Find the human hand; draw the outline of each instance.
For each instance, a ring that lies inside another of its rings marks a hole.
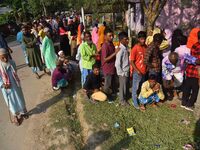
[[[115,48],[115,53],[117,54],[120,50],[119,46]]]
[[[158,84],[156,84],[153,89],[155,91],[153,92],[158,92],[160,89],[160,85]]]
[[[94,93],[99,91],[99,89],[94,89]]]

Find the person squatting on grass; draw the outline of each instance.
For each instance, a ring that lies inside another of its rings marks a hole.
[[[103,79],[102,81],[102,76],[100,74],[100,69],[98,65],[96,64],[95,63],[92,67],[92,73],[91,73],[88,75],[84,84],[84,89],[89,99],[93,102],[95,102],[95,100],[101,101],[105,101],[107,98],[107,97],[103,92],[99,92],[101,91],[102,83]]]
[[[141,93],[140,91],[139,99],[141,106],[140,108],[143,112],[146,108],[145,109],[145,105],[150,104],[152,104],[152,106],[156,106],[156,105],[160,100],[164,100],[165,97],[162,90],[162,86],[157,82],[156,75],[154,74],[150,74],[148,80],[142,84]]]

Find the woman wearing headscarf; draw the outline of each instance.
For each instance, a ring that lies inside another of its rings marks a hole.
[[[12,122],[16,124],[16,125],[20,125],[22,118],[23,118],[27,119],[28,117],[26,108],[25,103],[24,96],[21,88],[20,81],[18,77],[15,63],[13,60],[9,59],[7,50],[2,48],[0,48],[0,85],[3,96],[7,106],[8,106],[9,111],[13,116]]]
[[[41,54],[40,52],[39,45],[37,45],[37,41],[36,37],[32,34],[29,32],[31,31],[29,31],[27,26],[25,26],[22,28],[23,36],[22,43],[25,45],[27,54],[28,56],[29,67],[31,67],[33,72],[34,73],[35,73],[37,79],[41,78],[40,77],[38,73],[40,71],[44,71],[46,74],[46,71],[43,63],[42,62]]]

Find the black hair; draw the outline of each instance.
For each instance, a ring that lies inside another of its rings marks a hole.
[[[158,33],[154,35],[153,38],[153,42],[163,43],[162,42],[164,38],[164,36],[160,33]]]
[[[106,22],[104,20],[103,25],[106,26]]]
[[[182,35],[183,36],[178,36],[177,39],[178,44],[179,42],[179,45],[186,45],[187,43],[187,37]]]
[[[89,35],[90,35],[92,34],[88,31],[85,31],[84,34],[85,37],[87,33]]]
[[[148,78],[150,80],[157,80],[157,76],[154,74],[150,74]]]
[[[129,35],[125,32],[123,31],[118,34],[119,40],[120,42],[123,38],[127,38],[128,36]]]
[[[99,65],[96,63],[94,65],[93,63],[92,70],[94,70],[96,68],[100,69]]]
[[[113,33],[113,32],[110,28],[106,28],[104,32],[104,36],[105,35],[108,33]]]
[[[144,31],[140,31],[138,34],[138,38],[146,38],[147,37],[147,33]]]
[[[197,34],[198,38],[199,41],[200,39],[200,29]]]

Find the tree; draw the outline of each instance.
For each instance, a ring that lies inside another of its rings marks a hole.
[[[147,33],[149,34],[151,30],[153,30],[155,23],[158,17],[165,5],[167,1],[168,0],[148,0],[148,2],[144,0],[140,0],[141,4],[142,4],[142,8],[143,8],[146,19],[146,23]]]

